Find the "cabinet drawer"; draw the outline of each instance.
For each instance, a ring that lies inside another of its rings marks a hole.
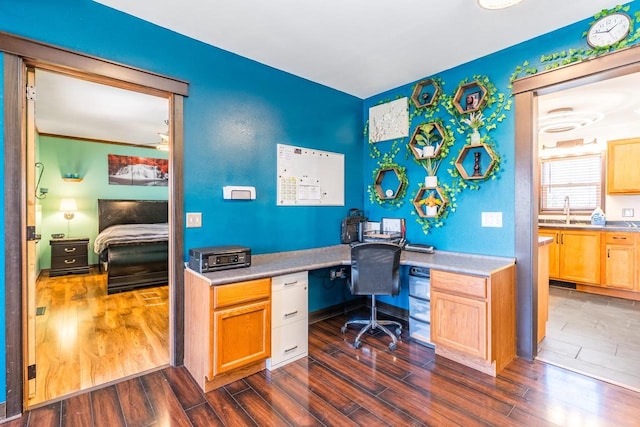
[[[272,277],[272,291],[275,292],[289,287],[293,287],[301,285],[308,285],[308,272],[306,271],[284,275]]]
[[[425,322],[430,322],[431,318],[430,311],[430,301],[417,298],[409,296],[409,309],[410,317]]]
[[[437,270],[431,270],[431,286],[446,292],[455,293],[483,299],[487,297],[486,282],[486,278],[484,277],[453,273]]]
[[[272,323],[274,328],[301,320],[307,321],[308,315],[308,285],[303,281],[299,281],[296,285],[276,290],[273,287],[272,300]]]
[[[430,290],[431,286],[429,277],[423,277],[409,276],[409,295],[425,299],[430,299]]]
[[[269,363],[270,369],[277,367],[287,361],[304,356],[308,355],[308,324],[306,319],[285,326],[273,329],[271,338],[272,342],[272,346],[271,359]]]
[[[634,243],[634,238],[633,234],[629,233],[623,233],[605,232],[605,244],[631,245],[635,244]]]
[[[220,285],[212,287],[213,297],[213,308],[216,309],[222,307],[258,300],[270,297],[271,291],[271,280],[268,278],[254,280],[225,285]]]
[[[76,257],[71,256],[61,257],[53,257],[51,260],[51,269],[66,269],[80,267],[87,267],[88,265],[87,259],[86,255],[82,256]]]
[[[88,243],[70,243],[68,244],[55,244],[51,246],[51,257],[75,257],[85,255],[87,255],[88,251]]]

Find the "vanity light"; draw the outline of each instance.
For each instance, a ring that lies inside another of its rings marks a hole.
[[[521,2],[523,0],[477,0],[478,4],[481,8],[491,10],[495,10],[504,9],[515,5]]]

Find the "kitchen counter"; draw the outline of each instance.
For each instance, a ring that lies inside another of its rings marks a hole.
[[[540,246],[544,246],[553,243],[554,239],[555,238],[549,237],[539,236],[538,241],[538,245]]]
[[[312,270],[350,264],[350,248],[348,244],[304,250],[281,252],[257,255],[252,255],[250,267],[240,268],[204,273],[197,273],[214,285],[220,285],[237,282],[277,276],[301,271]],[[435,254],[429,254],[407,251],[402,251],[401,264],[419,267],[435,268],[441,270],[488,277],[494,272],[515,264],[515,258],[476,255],[436,250]]]
[[[605,231],[622,232],[640,232],[640,227],[636,222],[614,221],[607,222],[604,226],[591,225],[590,223],[575,223],[567,224],[563,222],[541,222],[537,225],[542,228],[567,229],[576,229]]]

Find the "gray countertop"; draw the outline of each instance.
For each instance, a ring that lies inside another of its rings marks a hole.
[[[614,221],[608,222],[603,226],[592,225],[589,223],[574,223],[568,224],[556,222],[539,222],[538,226],[541,228],[566,229],[609,231],[618,232],[640,232],[640,227],[634,222]]]
[[[554,240],[555,239],[551,237],[547,237],[539,236],[538,241],[539,246],[543,246],[549,244],[551,244]]]
[[[242,281],[251,280],[293,273],[301,271],[312,270],[350,264],[350,246],[345,244],[312,249],[264,254],[251,256],[251,267],[240,268],[204,273],[197,273],[214,285],[219,285]],[[515,258],[486,256],[442,251],[437,251],[433,254],[428,254],[406,251],[402,251],[401,265],[434,268],[442,270],[482,276],[488,276],[493,272],[515,264]]]

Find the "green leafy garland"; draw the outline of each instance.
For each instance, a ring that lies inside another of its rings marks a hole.
[[[381,198],[375,188],[375,184],[369,184],[367,189],[369,196],[370,203],[376,203],[385,208],[399,208],[404,204],[404,200],[409,183],[405,167],[399,165],[394,159],[400,150],[399,144],[403,140],[396,140],[393,143],[389,152],[381,156],[377,162],[378,166],[373,172],[372,177],[373,183],[381,171],[387,169],[396,169],[400,183],[400,190],[394,199],[385,199]],[[374,145],[370,144],[372,150],[378,148]]]
[[[540,67],[543,67],[543,71],[547,71],[578,62],[598,57],[603,55],[635,44],[640,38],[640,27],[636,27],[635,23],[640,23],[640,12],[635,12],[630,23],[629,36],[622,40],[609,46],[585,49],[586,48],[577,48],[565,50],[541,56],[538,65],[532,65],[529,61],[525,61],[520,65],[516,67],[510,78],[509,89],[512,89],[513,82],[517,79],[524,76],[537,74]],[[604,9],[593,16],[593,21],[589,22],[589,27],[599,19],[610,14],[622,12],[628,13],[630,9],[630,5],[623,6],[619,5],[611,9]],[[587,36],[588,29],[581,34],[583,38]]]

